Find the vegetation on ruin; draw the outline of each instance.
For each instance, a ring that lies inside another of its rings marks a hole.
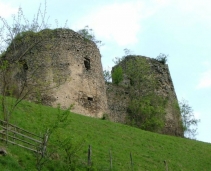
[[[97,40],[94,33],[93,29],[89,28],[89,26],[85,26],[84,28],[77,31],[77,33],[81,35],[85,40],[90,40],[94,42],[97,46],[99,48],[104,45],[101,40]]]
[[[128,118],[127,123],[130,125],[140,128],[144,130],[152,131],[153,132],[157,132],[162,131],[163,126],[164,128],[165,118],[165,106],[167,101],[165,100],[161,97],[155,94],[150,95],[149,93],[149,95],[137,98],[135,98],[129,103],[128,110]]]
[[[211,144],[188,139],[158,134],[146,131],[125,125],[120,124],[94,118],[87,117],[69,112],[66,122],[61,124],[59,128],[52,133],[47,149],[52,155],[47,158],[42,170],[62,171],[67,170],[87,170],[87,155],[88,145],[91,145],[92,151],[92,167],[90,170],[110,170],[110,160],[109,153],[111,150],[112,160],[112,170],[118,170],[125,171],[132,170],[130,160],[130,153],[132,154],[133,170],[149,170],[154,171],[167,169],[163,162],[166,161],[169,170],[177,171],[182,170],[186,171],[193,170],[210,170]],[[11,120],[12,123],[37,134],[44,133],[47,127],[52,127],[53,123],[57,120],[58,116],[63,114],[64,112],[57,109],[36,104],[24,101],[21,101]],[[10,171],[36,170],[36,157],[34,153],[26,150],[14,145],[9,144],[5,146],[5,143],[0,142],[0,146],[4,146],[4,147],[8,153],[6,156],[0,156],[0,170],[5,171],[12,170]],[[67,157],[68,148],[71,155],[71,162],[68,162]]]
[[[168,60],[168,55],[161,53],[156,57],[156,60],[163,64],[166,64]]]
[[[114,68],[114,71],[112,73],[112,83],[116,84],[117,86],[123,79],[123,71],[121,66],[116,66],[118,67]]]
[[[147,59],[137,56],[133,55],[125,56],[131,53],[129,49],[125,49],[125,55],[121,58],[115,58],[114,63],[118,64],[113,68],[112,75],[112,83],[117,85],[121,84],[121,85],[126,87],[129,93],[130,100],[128,106],[127,110],[127,114],[128,114],[126,123],[133,126],[140,128],[144,130],[147,130],[155,132],[160,132],[164,126],[165,116],[165,108],[167,103],[167,99],[163,97],[156,94],[154,90],[156,89],[157,85],[155,77],[148,63]],[[123,81],[123,75],[126,80],[127,84],[125,85],[120,83]]]

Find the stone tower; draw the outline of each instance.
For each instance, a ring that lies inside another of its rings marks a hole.
[[[123,123],[127,123],[128,115],[128,105],[134,97],[139,96],[141,97],[148,93],[147,91],[151,90],[157,95],[167,100],[164,109],[165,110],[164,125],[163,129],[158,133],[160,133],[178,136],[183,136],[183,130],[182,126],[180,110],[179,109],[177,97],[175,92],[174,87],[169,70],[168,65],[160,62],[155,59],[147,57],[141,56],[132,56],[128,56],[116,66],[112,70],[114,72],[115,68],[120,66],[122,68],[124,77],[123,78],[119,85],[107,84],[107,93],[109,113],[110,117],[113,121]],[[132,69],[134,79],[139,74],[142,78],[150,76],[150,75],[154,77],[154,82],[144,82],[140,83],[140,86],[136,86],[143,80],[135,80],[132,86],[131,81],[126,73],[127,73],[128,67],[131,67],[126,64],[131,62],[133,62]],[[136,65],[141,60],[146,62],[139,64],[141,65]],[[131,86],[133,90],[134,90],[132,95],[130,90]],[[154,88],[149,89],[152,85],[153,83]],[[136,67],[142,68],[138,70]],[[148,72],[144,71],[148,68]]]
[[[69,29],[59,29],[51,30],[47,29],[37,33],[28,32],[17,36],[14,40],[15,48],[12,44],[7,50],[7,54],[3,57],[9,61],[15,60],[17,62],[11,62],[11,71],[10,78],[15,86],[12,88],[15,96],[21,96],[20,94],[25,86],[24,90],[25,92],[29,91],[28,100],[35,101],[38,99],[44,104],[56,107],[59,103],[63,109],[68,108],[71,104],[75,105],[71,111],[81,114],[94,117],[102,117],[103,113],[105,113],[107,108],[107,100],[100,53],[95,43],[82,37],[81,35]]]

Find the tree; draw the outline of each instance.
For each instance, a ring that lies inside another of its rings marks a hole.
[[[129,49],[125,48],[124,50],[125,56],[127,56],[132,55],[132,51]]]
[[[45,142],[47,142],[45,144],[47,148],[43,148],[43,146],[42,145],[37,147],[37,151],[40,153],[35,153],[36,161],[36,169],[39,171],[41,171],[43,167],[47,164],[55,153],[59,154],[58,153],[62,150],[60,149],[64,150],[67,148],[60,142],[66,141],[64,142],[69,143],[71,142],[69,137],[70,135],[65,134],[64,130],[65,130],[67,126],[70,122],[70,118],[69,117],[70,113],[70,109],[72,109],[73,105],[72,105],[67,109],[63,111],[61,109],[59,104],[57,108],[58,110],[57,114],[56,112],[57,118],[56,116],[55,120],[48,120],[48,123],[45,123],[44,130],[46,130],[46,134],[44,134],[48,137]],[[65,137],[67,136],[68,138]]]
[[[114,71],[112,73],[112,82],[117,85],[123,80],[123,74],[122,67],[120,66],[116,66],[118,67],[114,68]]]
[[[2,97],[1,98],[2,111],[4,120],[8,122],[9,118],[11,115],[14,109],[23,98],[25,98],[26,94],[21,93],[13,103],[9,102],[12,98],[5,97],[14,94],[14,85],[9,78],[11,78],[12,73],[11,70],[12,66],[19,61],[21,61],[19,66],[23,65],[23,69],[27,70],[27,67],[22,59],[22,58],[27,52],[31,50],[31,48],[37,44],[35,41],[34,44],[22,51],[22,53],[18,53],[19,45],[22,38],[26,32],[40,31],[42,29],[46,28],[47,25],[45,21],[45,12],[47,11],[44,11],[44,17],[39,7],[36,19],[35,17],[32,23],[31,23],[26,19],[21,8],[20,7],[17,16],[13,16],[13,24],[10,25],[4,18],[0,17],[1,26],[0,31],[1,42],[0,47],[1,52],[0,59],[0,73],[1,81],[0,88]],[[13,54],[11,54],[11,58],[7,60],[6,52],[10,51],[9,50],[13,51]],[[42,20],[40,25],[38,22],[40,14],[41,15],[43,16]],[[22,93],[24,89],[26,84],[23,84],[23,87],[21,91]],[[23,43],[27,44],[27,41]],[[11,106],[8,105],[10,104]]]
[[[195,118],[193,109],[192,108],[188,103],[187,101],[183,99],[179,104],[180,108],[181,116],[182,116],[182,120],[184,131],[184,133],[185,137],[193,139],[195,139],[195,137],[197,134],[197,126],[200,121],[200,120]]]
[[[57,66],[65,70],[69,66],[58,66],[60,53],[56,51],[58,47],[63,47],[64,37],[62,36],[63,28],[53,30],[49,30],[46,18],[46,5],[43,13],[41,10],[41,5],[34,19],[30,22],[25,17],[21,8],[20,7],[17,16],[13,16],[13,24],[9,24],[4,18],[0,17],[0,92],[0,102],[2,106],[2,110],[0,112],[1,118],[3,117],[7,127],[11,117],[13,114],[17,106],[21,103],[23,99],[27,99],[35,97],[38,103],[42,102],[46,91],[50,91],[57,87],[66,81],[66,78],[59,72],[59,68],[53,67],[56,73],[52,80],[52,78],[43,79],[42,74],[49,74],[49,68],[52,67],[45,64],[45,60],[50,60],[52,56],[58,60],[55,60]],[[65,159],[68,166],[73,165],[73,159],[75,161],[76,152],[80,150],[81,144],[76,143],[74,148],[69,140],[64,137],[62,140],[64,146],[58,146],[57,142],[62,139],[55,139],[56,134],[63,135],[63,132],[58,133],[58,130],[65,129],[65,124],[69,124],[67,118],[72,106],[62,113],[59,106],[58,109],[59,110],[57,119],[51,123],[48,119],[45,125],[46,129],[46,134],[48,137],[48,146],[47,150],[38,146],[36,151],[43,151],[42,156],[37,152],[36,159],[36,166],[37,170],[42,170],[43,166],[50,160],[50,158],[55,151],[63,149],[66,153]],[[50,51],[50,55],[45,53]]]
[[[104,79],[106,83],[110,82],[111,78],[111,74],[110,71],[106,70],[104,70],[103,73],[104,75]]]
[[[123,50],[125,54],[124,56],[120,57],[116,57],[113,59],[112,60],[116,66],[117,65],[121,63],[120,62],[124,61],[127,56],[131,56],[132,55],[132,51],[129,49],[126,48],[124,49]]]
[[[96,39],[96,38],[92,29],[89,28],[89,26],[85,26],[84,28],[77,31],[77,33],[79,33],[83,38],[84,36],[84,39],[90,40],[94,42],[97,46],[99,48],[104,45],[102,42],[102,41]]]
[[[8,122],[13,112],[19,103],[24,99],[33,97],[37,96],[38,99],[42,93],[43,96],[46,91],[52,90],[54,88],[60,85],[64,81],[61,75],[57,74],[58,76],[54,78],[54,81],[50,80],[51,79],[45,80],[40,76],[44,73],[49,73],[49,68],[51,67],[45,65],[45,60],[49,60],[47,54],[44,52],[51,50],[53,56],[57,57],[60,55],[54,49],[60,46],[63,39],[61,37],[55,40],[55,36],[57,32],[61,31],[63,29],[52,30],[48,29],[48,25],[46,17],[46,2],[45,7],[43,13],[40,6],[37,13],[31,22],[25,17],[21,8],[20,7],[17,16],[14,15],[12,24],[8,23],[4,18],[0,17],[1,26],[0,31],[1,42],[0,47],[1,51],[0,60],[0,89],[2,110],[2,114],[5,121]],[[39,53],[41,55],[36,55]],[[16,98],[9,98],[14,97]]]

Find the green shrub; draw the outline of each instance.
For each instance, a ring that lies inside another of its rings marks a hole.
[[[156,60],[163,64],[166,64],[168,56],[169,55],[166,55],[162,53],[160,53],[156,58]]]
[[[129,103],[128,110],[128,119],[129,124],[131,124],[136,127],[138,127],[144,130],[152,131],[156,131],[156,132],[160,130],[164,127],[164,123],[165,109],[166,100],[161,97],[154,94],[152,95],[150,95],[134,99]]]
[[[109,120],[109,115],[105,113],[104,113],[101,119],[104,120]]]
[[[112,82],[117,85],[123,80],[123,72],[121,66],[117,66],[119,67],[116,67],[112,73]]]
[[[96,38],[92,29],[89,28],[89,26],[85,26],[84,28],[77,31],[77,33],[81,35],[85,40],[90,40],[94,42],[97,46],[99,48],[104,45],[102,42],[102,41],[96,39]]]

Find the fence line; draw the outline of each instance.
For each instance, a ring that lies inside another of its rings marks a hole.
[[[0,135],[2,135],[2,137],[0,137],[0,140],[7,142],[5,143],[10,143],[34,152],[36,152],[42,155],[44,155],[47,147],[48,135],[48,130],[47,133],[42,137],[40,136],[23,129],[12,124],[6,122],[2,120],[0,120],[0,128],[2,128],[0,131]]]
[[[130,152],[129,155],[128,166],[128,170],[133,171],[135,170],[135,164],[132,154],[132,152]],[[90,146],[89,144],[87,153],[88,155],[88,163],[87,161],[88,171],[90,171],[88,170],[92,167],[92,163],[91,159],[92,155],[91,148],[91,144]],[[105,170],[110,171],[114,170],[113,169],[112,153],[112,151],[110,150],[108,151],[109,155],[108,158],[109,156],[109,161],[110,167],[107,167],[109,168]],[[167,162],[168,161],[164,160],[164,164],[165,168],[164,170],[166,171],[170,170],[168,168]],[[137,168],[137,165],[136,166]]]
[[[36,150],[22,145],[9,140],[7,140],[7,142],[9,142],[10,143],[18,146],[26,149],[34,152],[39,152]],[[0,138],[0,140],[6,141],[5,139],[4,138]]]
[[[41,139],[44,137],[40,137],[40,136],[30,132],[17,126],[6,122],[7,121],[0,120],[0,125],[6,124],[10,125],[10,126],[22,131],[32,135]]]

